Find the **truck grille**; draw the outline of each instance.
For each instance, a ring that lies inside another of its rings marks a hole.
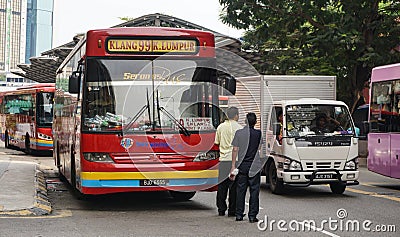
[[[327,169],[340,169],[341,167],[342,162],[340,161],[306,161],[304,162],[303,163],[303,168],[306,170]]]

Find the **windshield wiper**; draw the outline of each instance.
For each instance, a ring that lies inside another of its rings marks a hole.
[[[299,139],[305,139],[310,137],[314,137],[317,135],[308,134],[306,135],[299,136],[301,135],[295,136],[289,136],[286,138],[295,138],[296,140]]]
[[[156,95],[157,102],[157,106],[158,116],[160,124],[161,125],[160,115],[160,111],[161,111],[166,114],[166,116],[176,124],[185,136],[190,136],[190,133],[187,128],[186,128],[170,113],[163,107],[160,107],[159,104],[158,89],[157,91],[157,97]]]
[[[137,120],[146,110],[147,109],[148,111],[150,124],[152,124],[151,120],[150,109],[149,99],[148,94],[148,90],[146,89],[147,104],[142,107],[133,117],[125,127],[123,130],[125,132],[129,130]]]
[[[150,105],[148,92],[148,88],[146,88],[146,93],[147,103],[147,107],[149,118],[149,123],[152,124],[151,116],[150,109]]]
[[[187,128],[186,128],[171,114],[165,109],[163,107],[159,107],[159,110],[165,113],[169,119],[170,119],[178,126],[185,136],[190,136],[190,133]]]
[[[160,127],[161,127],[161,123],[160,108],[160,103],[159,98],[158,94],[159,96],[159,92],[157,89],[156,93],[157,92],[156,96],[157,110],[158,119]]]

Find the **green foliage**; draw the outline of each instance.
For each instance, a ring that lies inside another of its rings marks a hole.
[[[6,74],[1,74],[0,72],[0,81],[5,81],[6,79]]]
[[[245,49],[254,50],[260,52],[265,60],[263,64],[255,66],[264,74],[291,74],[336,75],[338,80],[338,99],[343,100],[350,105],[356,102],[358,95],[370,78],[371,69],[376,66],[393,63],[400,62],[400,52],[394,49],[400,45],[400,2],[395,0],[300,0],[296,1],[288,0],[218,0],[223,7],[220,17],[223,22],[236,28],[246,30],[243,46]]]
[[[127,22],[132,20],[135,18],[129,17],[125,16],[127,17],[117,17],[121,20]]]

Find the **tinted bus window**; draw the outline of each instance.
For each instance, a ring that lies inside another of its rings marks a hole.
[[[6,96],[4,100],[5,100],[4,113],[7,114],[19,114],[32,116],[34,113],[34,106],[33,99],[31,94],[26,94],[28,95],[14,95]]]
[[[372,83],[371,100],[370,117],[371,127],[371,131],[376,132],[400,132],[400,114],[399,116],[400,108],[400,79],[396,80]]]

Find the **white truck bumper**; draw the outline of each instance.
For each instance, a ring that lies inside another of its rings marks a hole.
[[[278,171],[278,178],[282,179],[284,183],[289,184],[320,184],[336,182],[347,182],[354,183],[358,184],[359,172],[358,170],[354,171],[337,171],[331,170],[333,171],[316,171],[290,172]]]

